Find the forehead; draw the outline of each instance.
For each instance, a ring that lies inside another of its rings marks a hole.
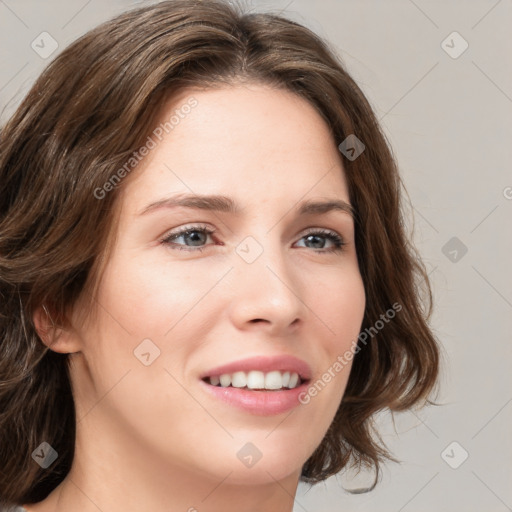
[[[173,193],[228,194],[239,198],[239,202],[254,201],[297,200],[308,195],[335,195],[348,201],[348,190],[341,157],[328,126],[312,105],[292,92],[261,85],[250,84],[203,90],[190,88],[182,91],[169,100],[161,112],[155,128],[159,137],[151,135],[156,144],[143,161],[127,191],[140,208],[140,201],[160,195]]]
[[[197,105],[186,114],[181,116],[179,122],[172,130],[172,136],[167,139],[189,146],[194,144],[204,150],[212,151],[216,147],[220,153],[225,146],[229,152],[251,156],[256,152],[269,151],[287,158],[313,151],[321,151],[334,144],[329,128],[321,116],[309,102],[288,90],[278,89],[263,85],[250,84],[204,90],[190,89],[183,91],[166,104],[162,111],[160,122],[165,122],[181,110],[185,111],[185,105],[192,97]]]

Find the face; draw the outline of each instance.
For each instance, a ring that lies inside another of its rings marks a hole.
[[[342,399],[351,367],[350,361],[340,369],[334,365],[357,337],[363,319],[365,296],[357,261],[353,218],[343,206],[325,211],[311,209],[301,214],[300,209],[307,201],[350,203],[341,157],[323,119],[307,102],[291,93],[251,84],[204,91],[193,89],[181,92],[161,115],[164,123],[192,97],[197,102],[164,137],[152,136],[156,144],[124,185],[116,243],[97,292],[98,313],[94,321],[75,329],[79,353],[73,355],[72,380],[78,410],[104,434],[117,442],[144,447],[144,455],[166,466],[180,467],[220,480],[231,471],[231,482],[257,483],[297,474],[324,436]],[[257,389],[261,370],[265,384],[283,386],[275,373],[296,372],[310,380],[301,387],[300,401],[295,390],[254,391],[208,385],[202,377],[214,376],[217,367],[251,358],[261,358],[227,372],[243,382],[242,369]],[[169,199],[188,194],[228,196],[239,211],[172,205]],[[290,355],[302,361],[297,367],[292,359],[274,359]],[[305,393],[321,379],[313,397]]]

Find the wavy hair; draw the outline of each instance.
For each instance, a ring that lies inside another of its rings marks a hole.
[[[397,411],[428,402],[438,380],[440,347],[428,323],[432,309],[432,293],[425,267],[406,233],[401,192],[403,186],[392,152],[369,103],[333,48],[309,29],[280,15],[247,12],[222,0],[170,0],[128,11],[86,33],[65,49],[45,69],[0,133],[0,475],[0,505],[37,502],[45,498],[69,473],[74,455],[76,419],[67,355],[54,352],[37,334],[33,317],[41,306],[55,326],[66,326],[78,298],[85,297],[90,306],[115,234],[120,190],[131,176],[127,176],[99,201],[96,193],[147,139],[162,108],[172,95],[188,87],[214,88],[243,82],[263,84],[289,91],[308,101],[325,121],[337,145],[353,133],[365,144],[365,151],[355,160],[341,154],[355,216],[355,236],[358,261],[367,299],[362,328],[368,330],[396,303],[403,306],[399,313],[357,351],[343,399],[323,440],[302,468],[301,481],[315,484],[351,465],[376,469],[376,485],[380,463],[392,458],[374,426],[374,414],[385,409]],[[44,439],[60,454],[51,468],[43,469],[30,456]]]

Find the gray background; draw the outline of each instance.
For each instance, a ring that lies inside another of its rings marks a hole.
[[[313,488],[300,484],[294,511],[367,511],[420,512],[464,510],[468,512],[512,510],[511,469],[512,382],[511,374],[512,280],[509,268],[511,250],[512,190],[511,156],[512,72],[510,64],[512,52],[512,1],[342,0],[301,0],[244,2],[254,9],[279,12],[306,25],[331,42],[377,112],[396,155],[411,201],[409,220],[413,238],[421,253],[433,280],[435,308],[431,323],[444,348],[440,401],[442,406],[393,415],[383,413],[378,420],[385,442],[402,464],[386,464],[381,482],[373,493],[351,496],[342,487],[359,487],[371,481],[371,475],[340,474]],[[1,123],[12,113],[43,68],[65,46],[92,27],[125,9],[145,2],[82,0],[57,1],[0,0],[0,99]],[[43,30],[49,32],[60,47],[45,61],[30,46]],[[464,40],[470,45],[461,55]]]

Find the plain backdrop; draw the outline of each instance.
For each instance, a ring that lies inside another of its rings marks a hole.
[[[508,0],[438,1],[417,0],[253,0],[244,2],[251,10],[280,12],[314,30],[332,45],[375,109],[397,158],[411,202],[408,219],[413,238],[428,268],[434,289],[435,310],[430,322],[444,349],[440,402],[444,405],[395,415],[381,414],[377,420],[385,442],[401,463],[385,465],[381,484],[370,494],[349,495],[344,489],[371,483],[372,475],[342,473],[315,487],[300,484],[294,511],[437,512],[496,512],[512,510],[511,468],[512,382],[510,367],[512,356],[512,280],[510,268],[512,249],[512,175],[511,171],[512,109],[512,2]],[[92,27],[127,8],[146,3],[126,0],[0,0],[0,108],[2,124],[12,113],[41,71],[63,48]],[[52,56],[43,59],[31,46],[44,31],[59,44]]]

